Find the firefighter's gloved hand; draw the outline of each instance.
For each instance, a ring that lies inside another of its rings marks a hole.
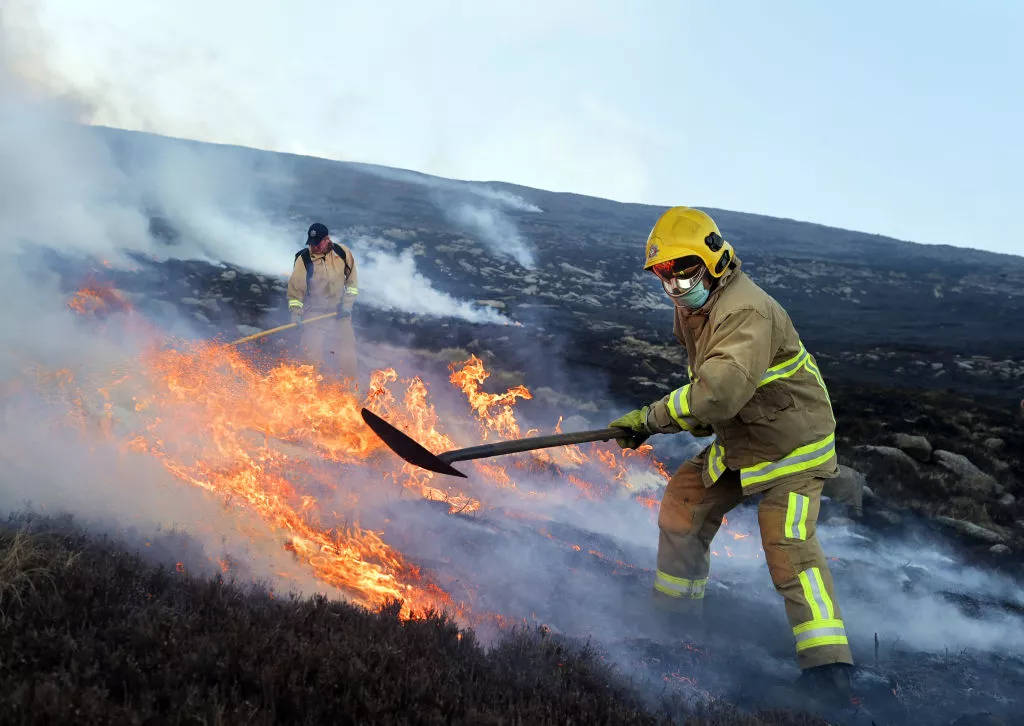
[[[649,405],[628,413],[608,424],[610,428],[622,428],[627,429],[632,433],[628,436],[615,439],[620,448],[637,449],[652,433],[647,425],[647,418],[649,410]]]

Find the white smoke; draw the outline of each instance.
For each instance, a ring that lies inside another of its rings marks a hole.
[[[518,491],[489,491],[487,500],[498,512],[457,518],[413,503],[393,514],[404,523],[390,540],[442,575],[456,593],[465,582],[477,611],[497,610],[512,621],[534,622],[603,650],[611,663],[657,699],[673,692],[696,698],[756,699],[769,685],[798,677],[798,671],[783,599],[774,589],[761,547],[755,505],[734,509],[711,546],[711,579],[705,599],[705,627],[691,635],[689,617],[659,613],[651,598],[659,532],[655,513],[622,495],[602,502],[571,494],[531,496],[550,489],[562,475],[525,474],[528,468],[514,466],[515,455],[492,460],[512,473]],[[921,704],[935,688],[949,702],[982,704],[991,697],[1018,703],[1014,688],[1024,676],[1019,656],[1024,646],[1024,596],[1017,581],[967,564],[954,552],[930,537],[888,537],[848,523],[821,523],[818,532],[836,583],[838,599],[858,669],[859,689],[888,681],[913,690],[909,704]],[[878,723],[950,723],[903,710],[893,692],[891,701],[874,693],[867,708],[896,716]],[[1006,681],[974,683],[996,668]],[[956,606],[957,595],[980,606],[978,613]],[[962,662],[956,669],[941,671],[944,654]],[[502,634],[478,629],[485,642]],[[473,480],[473,464],[456,465]],[[878,663],[874,659],[874,635],[879,639]]]
[[[159,258],[199,259],[214,263],[225,262],[270,275],[281,274],[282,269],[289,269],[294,250],[306,233],[303,225],[287,224],[261,204],[261,193],[285,181],[275,179],[274,156],[260,156],[260,164],[271,164],[271,172],[257,166],[256,157],[237,150],[220,147],[204,147],[159,139],[145,148],[139,138],[132,161],[131,177],[139,192],[138,202],[169,223],[179,235],[177,242],[163,249],[152,244],[147,251]]]
[[[508,212],[542,213],[541,208],[517,195],[505,190],[496,189],[484,183],[448,179],[397,169],[367,165],[364,170],[380,177],[427,187],[430,191],[430,198],[449,220],[480,241],[495,257],[512,259],[527,270],[536,266],[535,249],[523,236]]]
[[[512,324],[511,320],[493,308],[462,301],[435,289],[431,282],[417,268],[414,251],[408,248],[398,255],[373,247],[373,239],[363,237],[351,240],[351,247],[357,259],[360,293],[360,301],[378,309],[393,310],[423,315],[460,318],[472,323],[483,323]]]
[[[38,245],[122,266],[130,264],[127,252],[141,253],[157,259],[215,259],[277,273],[294,244],[287,243],[294,235],[276,225],[256,207],[250,169],[217,150],[202,153],[180,148],[161,148],[130,160],[139,167],[131,173],[121,166],[97,130],[76,124],[73,107],[42,96],[0,67],[0,112],[5,120],[0,135],[0,157],[4,158],[0,179],[0,213],[4,220],[4,240],[7,251]],[[181,234],[179,240],[169,245],[158,244],[149,232],[150,209],[168,217]]]
[[[7,251],[47,248],[125,267],[133,264],[127,253],[138,253],[154,259],[195,259],[235,265],[277,277],[290,270],[292,256],[305,230],[305,223],[286,223],[266,205],[266,197],[281,198],[299,184],[278,168],[270,155],[257,155],[238,149],[135,136],[120,136],[75,123],[75,106],[49,99],[8,72],[0,67],[0,112],[5,120],[0,135],[0,156],[4,161],[0,177],[0,215],[4,220],[4,246]],[[392,259],[377,251],[361,262],[361,300],[370,306],[428,314],[454,316],[473,322],[510,323],[503,315],[438,292],[408,258]],[[174,238],[154,237],[149,224],[153,216],[166,221]],[[106,139],[114,139],[121,145],[114,150]]]
[[[853,521],[823,522],[818,524],[818,534],[827,557],[837,559],[829,563],[839,591],[840,604],[850,635],[865,647],[877,632],[882,642],[891,645],[897,640],[907,649],[941,654],[945,649],[1014,653],[1024,648],[1024,618],[997,607],[988,607],[980,618],[966,616],[947,596],[955,592],[989,603],[1005,602],[1024,608],[1024,597],[1019,584],[1008,577],[964,563],[962,555],[930,535],[883,536]],[[713,559],[712,570],[738,593],[748,592],[753,599],[776,600],[781,608],[781,598],[773,592],[763,557],[755,507],[737,509],[729,515],[728,531],[720,532],[712,548],[720,553]],[[735,541],[729,531],[748,536]]]
[[[457,224],[467,230],[472,232],[492,250],[502,256],[511,257],[524,268],[531,269],[535,267],[535,260],[533,252],[522,238],[514,224],[496,207],[482,206],[466,203],[459,203],[453,206],[443,208],[447,216]]]
[[[87,250],[97,257],[119,259],[121,250],[146,248],[146,221],[134,206],[123,204],[123,198],[132,194],[129,182],[111,163],[105,149],[88,138],[86,133],[63,117],[64,106],[20,93],[15,81],[0,67],[0,114],[4,119],[0,140],[0,157],[3,161],[0,177],[0,214],[3,218],[5,251],[11,252],[28,242],[73,250]]]
[[[438,513],[403,511],[402,548],[445,564],[439,568],[455,582],[472,582],[474,602],[481,610],[493,605],[509,618],[532,619],[602,647],[619,667],[634,676],[644,643],[661,642],[661,653],[686,654],[678,645],[686,618],[677,618],[674,625],[659,625],[650,596],[659,535],[656,514],[632,501],[624,488],[607,500],[593,501],[564,483],[567,474],[574,473],[588,481],[588,470],[574,471],[572,466],[553,474],[531,473],[523,453],[490,460],[512,474],[516,487],[487,492],[486,501],[498,511],[442,524]],[[836,584],[838,599],[861,678],[911,681],[921,676],[905,663],[941,663],[944,653],[973,660],[966,672],[984,672],[985,663],[1006,661],[1005,669],[1017,672],[1024,645],[1024,593],[1017,579],[968,563],[956,546],[916,526],[909,517],[899,534],[885,534],[848,519],[822,520],[817,531]],[[719,693],[745,689],[739,665],[763,684],[767,678],[787,679],[798,675],[782,597],[775,591],[762,548],[755,499],[731,511],[712,544],[711,578],[704,608],[712,621],[694,645],[718,654],[715,660],[680,671]],[[697,452],[700,442],[685,434],[652,437],[659,460],[668,449],[678,462]],[[946,691],[964,688],[951,673],[934,675]],[[634,476],[618,483],[644,489],[654,483],[651,476]],[[1010,686],[986,684],[982,693],[1010,695]],[[473,463],[456,465],[474,480]],[[874,660],[874,637],[879,639],[878,670]],[[653,498],[659,500],[664,490],[655,488]],[[523,429],[535,424],[519,420]],[[506,506],[514,516],[501,515]],[[902,661],[898,653],[914,655]]]
[[[147,453],[128,452],[99,436],[83,442],[68,424],[68,406],[59,382],[67,379],[90,395],[137,361],[142,350],[163,341],[161,331],[191,332],[186,319],[158,319],[159,329],[140,333],[117,314],[105,320],[106,334],[98,335],[84,319],[66,309],[67,293],[59,270],[69,263],[73,276],[102,260],[119,269],[135,268],[131,253],[155,259],[202,259],[233,264],[276,276],[288,267],[305,231],[305,223],[285,223],[265,209],[266,196],[292,184],[270,160],[235,149],[118,133],[81,125],[82,105],[27,80],[25,56],[13,57],[14,39],[7,34],[6,16],[0,18],[0,279],[0,382],[5,394],[0,413],[0,463],[6,474],[0,489],[0,507],[8,511],[26,504],[39,511],[72,511],[87,521],[105,519],[149,531],[181,524],[208,534],[212,554],[228,546],[237,551],[248,543],[220,539],[235,528],[235,517],[197,489],[186,488]],[[402,270],[400,285],[421,295],[419,306],[383,295],[377,299],[388,308],[410,305],[419,312],[460,316],[480,322],[508,322],[493,310],[479,309],[439,293],[404,259],[390,263],[379,255],[366,260],[362,288],[372,305],[375,280],[394,285],[394,271]],[[290,571],[299,581],[312,579],[307,569],[282,550],[266,524],[254,521],[251,529],[267,531],[264,572]],[[103,411],[86,405],[84,412],[90,432],[106,420]],[[165,219],[172,233],[170,238],[150,231],[153,216]],[[114,420],[133,420],[130,401],[113,407]],[[37,387],[33,375],[61,374]]]
[[[519,196],[504,190],[495,189],[484,184],[465,182],[462,186],[475,195],[498,202],[509,208],[519,211],[534,213],[541,213],[543,210],[536,205],[526,200]]]

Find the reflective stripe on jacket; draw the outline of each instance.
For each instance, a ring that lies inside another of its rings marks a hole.
[[[653,432],[668,433],[686,430],[698,436],[716,435],[708,453],[704,484],[711,486],[727,468],[739,470],[744,494],[759,492],[794,474],[812,473],[827,479],[839,473],[835,449],[835,421],[826,385],[814,358],[804,347],[786,310],[743,272],[738,258],[699,312],[676,308],[674,333],[687,350],[689,382],[652,405],[648,423]]]
[[[350,274],[346,278],[345,261],[330,246],[325,254],[311,253],[312,273],[308,287],[306,269],[302,257],[296,257],[291,275],[287,287],[288,309],[301,309],[305,317],[339,310],[339,305],[346,311],[351,312],[358,294],[358,277],[355,258],[350,249],[342,244],[338,244],[348,258],[351,267]]]

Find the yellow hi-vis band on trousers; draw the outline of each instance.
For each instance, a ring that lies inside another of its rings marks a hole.
[[[304,308],[304,303],[297,299],[289,299],[288,304],[288,308]]]
[[[826,590],[819,568],[813,567],[799,573],[798,577],[800,581],[806,601],[812,613],[812,619],[793,628],[797,653],[810,648],[828,645],[849,645],[843,621],[835,617],[834,606]]]
[[[345,293],[352,295],[357,295],[359,291],[357,287],[351,286],[346,286],[345,289]]]
[[[807,540],[806,524],[810,507],[810,497],[794,492],[789,492],[785,524],[785,536],[790,539]]]
[[[800,581],[807,602],[812,612],[814,620],[831,619],[834,615],[833,603],[827,592],[818,567],[813,567],[799,573],[798,577]]]
[[[831,645],[849,645],[843,621],[838,619],[822,619],[803,623],[793,629],[796,645],[796,651],[800,652],[810,648]]]
[[[708,578],[696,579],[688,579],[670,575],[657,569],[654,587],[660,592],[671,597],[695,599],[703,599]]]

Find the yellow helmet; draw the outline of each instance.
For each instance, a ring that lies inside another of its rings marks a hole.
[[[734,257],[734,248],[723,239],[714,220],[704,212],[690,207],[677,206],[669,209],[661,215],[650,232],[646,244],[644,269],[648,270],[660,263],[690,256],[699,257],[714,278],[721,277]]]

